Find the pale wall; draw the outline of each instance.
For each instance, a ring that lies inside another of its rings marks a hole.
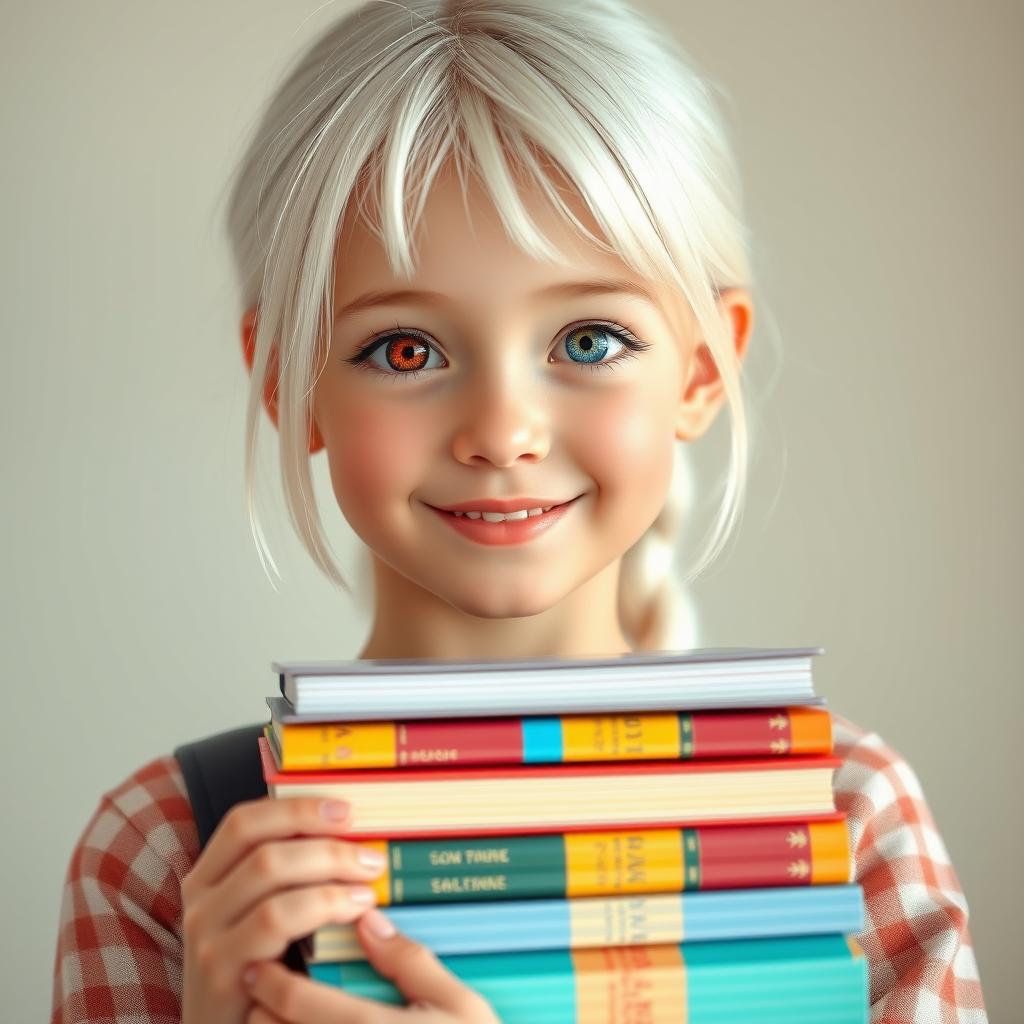
[[[713,2],[663,7],[701,67],[725,90],[748,198],[764,304],[752,347],[751,382],[766,371],[773,315],[784,353],[779,384],[765,412],[746,520],[732,555],[695,588],[706,644],[824,644],[819,686],[838,710],[882,733],[917,769],[968,894],[981,973],[994,1021],[1020,1020],[1012,981],[1021,898],[1011,852],[1022,848],[1014,746],[1022,715],[1014,650],[1021,612],[1021,332],[1019,328],[1022,150],[1022,6],[1009,3]],[[342,8],[308,0],[194,0],[170,5],[93,2],[5,4],[0,60],[2,270],[4,615],[8,723],[3,743],[5,923],[9,942],[0,973],[13,1021],[45,1019],[62,876],[74,841],[103,791],[174,743],[263,715],[272,658],[352,655],[367,622],[314,573],[279,514],[270,538],[287,578],[280,594],[263,577],[244,519],[240,469],[244,386],[228,257],[214,205],[250,118],[289,57]],[[696,454],[705,471],[724,455],[725,422]]]

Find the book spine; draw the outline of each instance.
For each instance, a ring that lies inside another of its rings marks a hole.
[[[824,936],[591,949],[441,957],[446,967],[486,998],[503,1024],[750,1024],[865,1024],[868,1019],[867,962],[853,938]],[[406,1001],[392,984],[376,973],[367,962],[310,964],[312,979],[363,997],[400,1006]]]
[[[539,764],[576,762],[715,758],[830,753],[832,749],[831,719],[827,710],[816,708],[790,708],[752,711],[482,719],[464,721],[348,722],[282,725],[283,771],[439,766]]]
[[[438,954],[452,955],[473,953],[664,944],[701,941],[832,933],[857,933],[863,928],[864,908],[861,886],[855,885],[751,889],[552,900],[538,899],[494,903],[476,902],[448,906],[418,905],[389,908],[390,918],[399,930]],[[361,960],[366,955],[352,924],[323,926],[314,933],[310,958],[313,962]]]
[[[845,819],[836,821],[714,826],[697,828],[600,831],[483,838],[364,842],[385,855],[388,869],[373,883],[379,905],[535,898],[667,893],[695,890],[837,884],[850,880],[849,840]]]

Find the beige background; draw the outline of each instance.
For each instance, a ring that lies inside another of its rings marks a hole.
[[[782,375],[768,404],[746,520],[733,550],[694,591],[706,644],[824,644],[818,685],[837,710],[880,731],[916,768],[963,881],[992,1020],[1023,1019],[1012,981],[1022,905],[1016,855],[1022,844],[1014,739],[1022,726],[1018,660],[1011,654],[1021,611],[1021,342],[1022,6],[1014,2],[706,2],[662,3],[698,63],[722,88],[746,186],[763,299],[750,370],[752,384],[768,375],[773,325],[783,343]],[[262,575],[242,509],[241,460],[244,384],[233,292],[216,201],[249,121],[287,59],[345,5],[307,1],[4,3],[0,47],[0,186],[3,378],[3,622],[8,721],[2,745],[5,952],[0,965],[6,1020],[45,1019],[62,879],[71,847],[103,791],[176,742],[263,716],[272,658],[348,656],[356,650],[367,620],[317,576],[277,513],[269,535],[287,579],[276,593]],[[695,454],[705,473],[724,455],[725,421]]]

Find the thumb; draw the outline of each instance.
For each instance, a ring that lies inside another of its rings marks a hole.
[[[357,931],[370,963],[379,974],[392,981],[404,997],[410,1002],[437,1008],[470,1021],[494,1021],[493,1014],[483,997],[462,983],[428,948],[397,931],[391,921],[378,910],[370,908],[358,919]]]

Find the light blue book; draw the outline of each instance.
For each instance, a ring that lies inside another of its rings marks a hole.
[[[363,659],[343,661],[273,661],[282,694],[297,714],[330,714],[350,721],[403,718],[434,718],[579,713],[592,714],[820,704],[825,701],[815,694],[810,659],[823,653],[821,648],[727,648],[674,651],[643,651],[593,658],[494,659],[485,661],[432,659]]]
[[[860,932],[864,922],[863,888],[856,884],[683,892],[665,894],[408,905],[387,908],[386,912],[398,929],[440,955],[663,944],[714,940]],[[317,930],[305,951],[311,962],[362,960],[366,957],[352,925],[334,925]]]
[[[658,1024],[864,1024],[868,1021],[868,982],[866,962],[855,940],[838,935],[829,935],[612,948],[453,956],[441,958],[448,968],[490,1002],[502,1024],[610,1024],[628,1021],[647,1021]],[[368,998],[399,1004],[405,1002],[391,983],[381,978],[365,961],[310,965],[310,975],[316,980]]]

